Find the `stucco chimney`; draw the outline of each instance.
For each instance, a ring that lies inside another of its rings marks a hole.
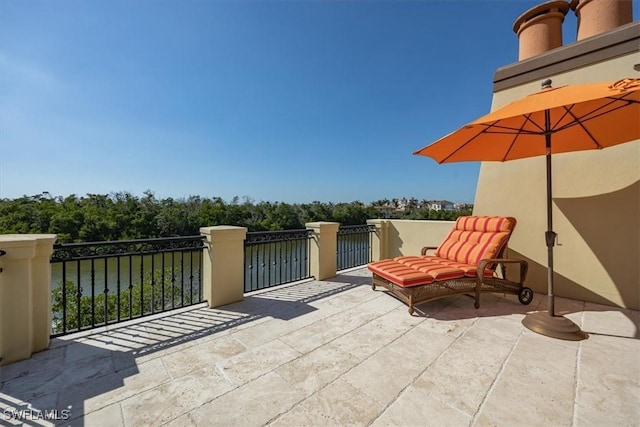
[[[570,6],[577,16],[577,39],[578,41],[613,29],[626,24],[632,22],[632,0],[572,0]]]
[[[562,46],[562,25],[565,16],[569,10],[569,3],[565,1],[550,1],[541,4],[530,9],[517,18],[514,24],[513,29],[519,37],[519,60],[523,60],[540,54],[552,49]]]

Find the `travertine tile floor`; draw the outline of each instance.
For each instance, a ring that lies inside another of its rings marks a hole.
[[[591,335],[582,342],[561,341],[535,334],[520,325],[525,312],[544,309],[547,298],[537,294],[531,306],[521,306],[514,296],[484,294],[479,311],[466,296],[446,298],[421,305],[418,316],[409,316],[405,305],[381,291],[371,291],[367,269],[356,269],[330,280],[298,283],[246,297],[244,301],[214,310],[201,306],[130,325],[113,326],[81,336],[54,339],[50,349],[28,360],[0,368],[0,424],[51,425],[37,410],[59,418],[58,425],[117,426],[261,426],[328,426],[333,425],[468,426],[609,426],[640,426],[640,312],[558,298],[555,306]]]

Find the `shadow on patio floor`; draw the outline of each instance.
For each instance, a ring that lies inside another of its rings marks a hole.
[[[203,304],[176,311],[52,339],[50,348],[34,355],[31,359],[0,367],[0,420],[25,425],[84,425],[82,417],[88,412],[84,404],[86,400],[99,396],[103,402],[128,397],[122,395],[125,383],[130,381],[143,382],[149,373],[140,371],[137,362],[154,358],[153,354],[162,351],[178,351],[189,346],[194,341],[265,318],[289,320],[318,310],[310,304],[360,286],[367,279],[347,272],[327,281],[312,281],[293,283],[247,295],[242,301],[211,310]],[[148,387],[158,385],[149,381]]]

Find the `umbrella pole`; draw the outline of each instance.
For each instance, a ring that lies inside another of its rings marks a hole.
[[[576,341],[584,339],[588,337],[574,322],[563,316],[556,316],[555,311],[555,299],[553,291],[554,280],[553,257],[553,249],[557,235],[553,230],[552,211],[552,190],[551,145],[550,112],[546,109],[545,114],[545,135],[546,155],[547,205],[547,230],[545,233],[545,238],[548,251],[548,266],[547,271],[548,293],[548,312],[539,312],[527,314],[522,321],[523,325],[535,332],[547,336],[560,339]]]
[[[553,250],[557,234],[553,230],[552,201],[552,183],[551,160],[551,136],[549,132],[545,135],[546,151],[546,166],[547,198],[546,202],[547,208],[547,230],[545,234],[545,238],[548,251],[548,265],[547,272],[548,294],[548,310],[550,316],[555,316],[555,300],[553,291],[554,287],[554,277],[553,254]]]

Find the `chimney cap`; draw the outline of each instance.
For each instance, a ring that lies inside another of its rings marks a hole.
[[[568,1],[558,0],[553,1],[549,1],[538,5],[528,10],[519,16],[514,23],[513,27],[513,31],[517,33],[522,25],[534,18],[538,16],[543,15],[554,10],[561,13],[565,16],[568,12],[570,7]]]

